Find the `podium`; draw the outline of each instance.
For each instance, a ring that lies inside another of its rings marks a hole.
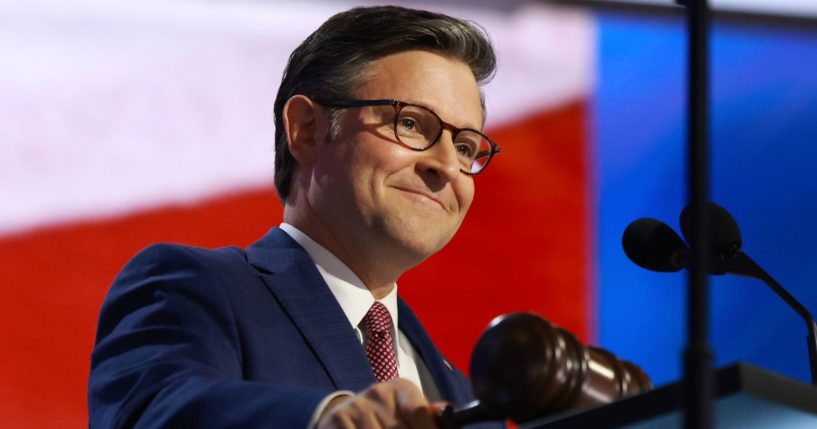
[[[796,429],[817,428],[817,387],[789,379],[744,363],[738,363],[718,369],[714,374],[715,390],[714,395],[715,428],[758,429],[775,428]],[[669,428],[678,429],[683,427],[684,395],[682,382],[676,382],[645,393],[600,406],[565,412],[530,421],[518,426],[523,429],[604,428],[659,429]]]

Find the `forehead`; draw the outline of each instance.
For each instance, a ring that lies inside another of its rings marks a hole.
[[[380,58],[369,65],[364,71],[362,82],[356,91],[355,96],[362,99],[396,99],[425,106],[433,110],[445,120],[461,128],[482,128],[483,116],[479,87],[468,65],[456,59],[427,51],[414,50],[397,53]]]

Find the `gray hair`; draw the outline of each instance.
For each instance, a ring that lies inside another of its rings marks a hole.
[[[492,46],[484,30],[476,24],[438,13],[393,6],[356,8],[334,15],[301,43],[290,56],[274,105],[276,150],[275,159],[275,186],[281,202],[286,201],[297,162],[289,151],[282,115],[284,105],[292,96],[300,94],[313,99],[349,99],[359,84],[365,68],[378,59],[391,54],[416,49],[432,51],[459,60],[468,65],[478,83],[483,84],[491,79],[495,71],[496,57]]]

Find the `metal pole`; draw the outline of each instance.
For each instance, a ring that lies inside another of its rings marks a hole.
[[[685,429],[708,429],[713,427],[713,409],[712,404],[713,392],[712,353],[709,344],[708,328],[710,315],[707,267],[709,259],[709,239],[707,207],[709,184],[709,154],[708,139],[709,99],[708,95],[709,17],[707,0],[686,0],[678,2],[687,7],[688,55],[688,178],[688,196],[692,209],[692,242],[696,243],[688,286],[688,343],[685,354],[686,406],[684,418]]]

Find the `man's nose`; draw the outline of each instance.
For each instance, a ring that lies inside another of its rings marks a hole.
[[[418,163],[418,166],[421,170],[438,175],[443,181],[448,182],[453,181],[461,175],[461,164],[454,145],[451,132],[448,130],[444,130],[435,144],[422,153],[421,159]]]

